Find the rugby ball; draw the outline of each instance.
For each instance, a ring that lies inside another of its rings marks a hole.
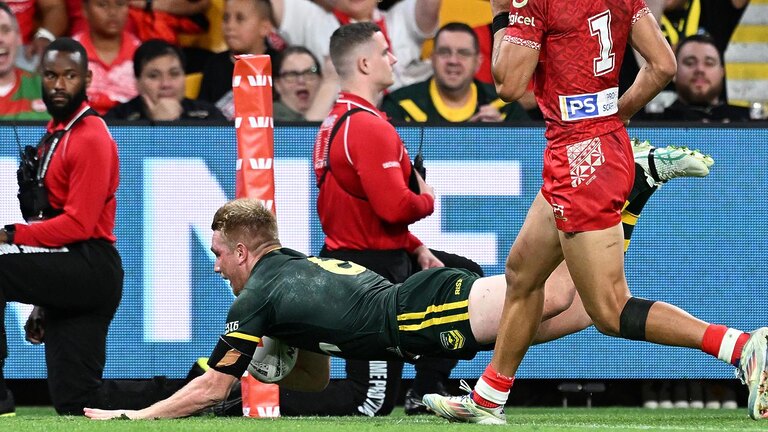
[[[298,355],[298,349],[290,346],[276,339],[264,336],[254,352],[254,355],[248,367],[248,372],[255,378],[261,382],[266,383],[274,383],[281,380],[290,373],[295,365]]]

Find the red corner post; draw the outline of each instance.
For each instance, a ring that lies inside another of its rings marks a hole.
[[[270,57],[266,55],[244,55],[237,58],[233,75],[233,91],[235,110],[235,123],[237,143],[236,188],[236,196],[260,199],[266,207],[275,212],[274,171],[274,133],[272,95],[272,69]]]
[[[266,55],[245,55],[237,57],[233,75],[233,91],[235,110],[235,123],[237,143],[236,184],[236,198],[257,198],[274,213],[276,213],[274,181],[274,135],[272,95],[272,69],[270,57]],[[246,372],[241,381],[243,415],[247,417],[279,417],[279,387],[274,384],[265,384],[258,381]]]

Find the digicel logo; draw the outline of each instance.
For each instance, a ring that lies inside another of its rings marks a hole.
[[[523,25],[529,25],[535,27],[535,18],[529,17],[520,16],[518,11],[513,14],[511,12],[509,15],[509,21],[510,25],[520,24]]]

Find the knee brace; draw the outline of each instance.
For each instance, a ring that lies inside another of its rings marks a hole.
[[[651,307],[655,301],[648,300],[634,297],[630,297],[626,303],[621,313],[619,331],[622,338],[633,340],[646,340],[646,336],[645,331],[648,314]]]

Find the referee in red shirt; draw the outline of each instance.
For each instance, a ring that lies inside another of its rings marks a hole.
[[[84,406],[93,403],[101,382],[105,359],[107,330],[121,299],[123,276],[121,259],[115,247],[116,192],[119,176],[117,148],[104,122],[86,103],[86,88],[91,79],[86,52],[80,43],[68,38],[60,38],[50,44],[41,58],[43,99],[52,118],[37,148],[37,168],[27,171],[34,181],[20,184],[20,201],[22,213],[29,224],[6,225],[0,232],[0,366],[0,373],[8,352],[3,324],[6,302],[12,301],[37,305],[27,324],[27,339],[34,343],[45,342],[49,390],[53,404],[59,414],[82,415]],[[15,409],[12,396],[0,374],[0,415],[13,415]]]
[[[325,244],[319,255],[358,263],[376,272],[395,283],[400,283],[417,270],[453,264],[477,272],[482,271],[478,265],[464,258],[442,253],[437,256],[409,231],[408,225],[429,216],[434,210],[434,191],[412,168],[408,153],[394,127],[388,122],[386,114],[375,108],[381,93],[393,83],[393,65],[396,61],[381,30],[373,23],[358,23],[339,27],[331,38],[330,55],[341,81],[341,93],[328,118],[324,121],[316,138],[313,159],[319,191],[317,208],[322,228],[326,236]],[[403,362],[346,360],[347,379],[334,381],[320,395],[281,391],[281,412],[285,415],[387,415],[392,411],[399,389]],[[438,391],[437,385],[446,379],[455,364],[454,360],[430,359],[426,362],[416,362],[417,374],[416,383],[422,382],[425,392]],[[415,360],[407,353],[398,353],[406,361]]]

